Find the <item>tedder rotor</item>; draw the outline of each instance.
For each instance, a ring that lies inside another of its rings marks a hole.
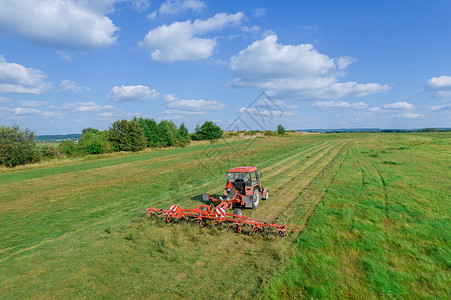
[[[153,206],[144,210],[144,213],[155,218],[162,218],[168,223],[176,221],[186,224],[197,223],[202,227],[208,222],[227,230],[232,227],[236,232],[240,234],[244,228],[250,235],[253,233],[264,234],[269,237],[272,234],[276,234],[283,238],[290,232],[298,232],[301,230],[298,226],[281,224],[263,221],[247,217],[242,214],[241,208],[249,208],[256,209],[259,205],[261,199],[268,199],[269,193],[268,188],[264,188],[261,184],[262,173],[259,173],[256,167],[243,166],[230,169],[227,173],[226,177],[227,181],[224,190],[224,196],[215,198],[206,193],[202,194],[202,202],[220,202],[216,206],[212,204],[208,205],[199,205],[195,208],[191,209],[183,209],[176,205],[171,205],[169,209],[160,209]],[[226,211],[230,209],[234,209],[232,214]]]

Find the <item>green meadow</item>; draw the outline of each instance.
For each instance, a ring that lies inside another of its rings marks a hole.
[[[183,148],[147,150],[136,153],[118,153],[57,161],[0,170],[0,299],[35,298],[39,299],[60,298],[118,299],[131,298],[171,299],[175,298],[216,299],[346,298],[361,299],[449,299],[451,287],[451,133],[373,133],[307,134],[299,136],[222,140],[213,144],[199,143]],[[264,173],[263,184],[270,188],[270,197],[255,210],[243,210],[244,215],[264,220],[299,225],[303,230],[284,239],[245,235],[213,228],[186,227],[180,224],[167,224],[142,217],[141,210],[152,205],[164,209],[174,203],[190,209],[200,204],[200,193],[221,194],[228,168],[244,164],[254,164]]]

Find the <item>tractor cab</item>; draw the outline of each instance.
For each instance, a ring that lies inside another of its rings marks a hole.
[[[225,189],[230,189],[232,186],[239,193],[243,195],[247,195],[246,190],[249,190],[251,195],[255,186],[260,184],[260,177],[255,166],[249,167],[244,166],[242,167],[237,167],[233,168],[228,171],[226,176],[227,182]]]

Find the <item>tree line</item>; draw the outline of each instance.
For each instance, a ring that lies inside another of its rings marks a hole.
[[[76,142],[69,140],[62,142],[56,148],[48,144],[37,145],[35,133],[27,129],[22,129],[17,125],[9,126],[0,126],[0,165],[11,167],[38,162],[45,158],[54,158],[60,156],[76,156],[107,153],[118,151],[140,151],[147,147],[164,147],[175,146],[184,147],[194,140],[213,140],[221,138],[223,134],[223,130],[211,121],[207,121],[200,126],[196,126],[194,133],[190,134],[183,122],[178,126],[172,121],[164,120],[157,123],[154,119],[136,118],[132,120],[121,120],[113,122],[108,130],[101,131],[94,128],[86,128],[82,130],[82,137]]]

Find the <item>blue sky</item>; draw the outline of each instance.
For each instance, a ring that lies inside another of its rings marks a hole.
[[[170,119],[179,124],[183,121],[191,131],[206,120],[212,120],[225,129],[275,129],[280,122],[288,129],[331,128],[402,128],[451,127],[451,1],[221,1],[175,0],[158,1],[72,0],[22,1],[0,0],[0,125],[18,124],[41,134],[77,133],[88,126],[106,130],[114,120],[143,116],[157,120]]]

